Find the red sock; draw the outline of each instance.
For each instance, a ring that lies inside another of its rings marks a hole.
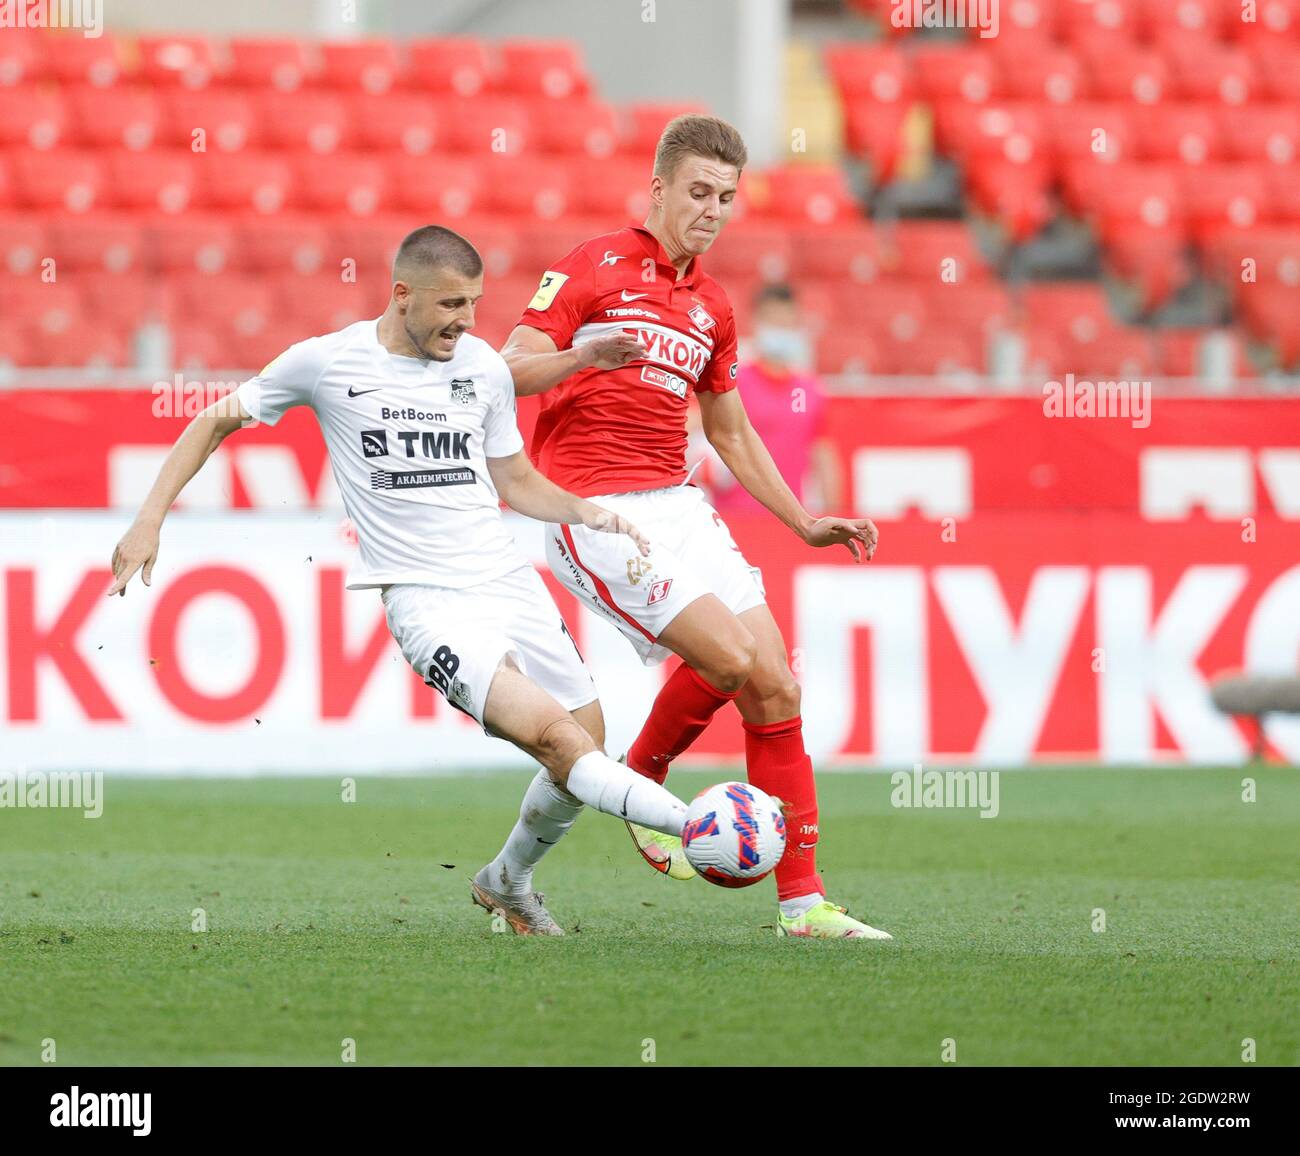
[[[668,679],[655,699],[649,716],[627,755],[627,765],[637,772],[662,784],[666,778],[671,760],[685,751],[707,726],[718,709],[736,697],[736,692],[723,692],[716,689],[686,664],[681,664]]]
[[[804,748],[801,717],[769,724],[744,723],[748,779],[755,786],[786,803],[787,844],[785,853],[775,869],[778,899],[782,900],[816,892],[824,894],[824,887],[816,868],[816,845],[818,841],[818,810],[812,761]]]

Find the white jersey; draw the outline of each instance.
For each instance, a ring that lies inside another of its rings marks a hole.
[[[524,447],[516,422],[513,380],[505,361],[488,343],[467,333],[458,338],[451,361],[441,362],[392,354],[378,341],[376,319],[295,344],[237,389],[239,401],[254,419],[273,426],[290,406],[310,405],[322,429],[343,503],[357,533],[360,558],[347,577],[349,590],[406,582],[462,589],[492,579],[528,564],[504,524],[486,459],[512,456]]]

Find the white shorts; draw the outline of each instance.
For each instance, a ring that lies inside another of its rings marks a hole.
[[[590,498],[594,504],[617,512],[633,523],[649,541],[653,552],[643,558],[628,537],[593,531],[580,525],[547,524],[546,550],[549,564],[556,577],[581,601],[617,627],[628,638],[646,666],[662,662],[672,652],[656,643],[658,636],[685,607],[705,594],[713,593],[736,615],[766,602],[760,571],[745,560],[724,522],[696,486],[681,486]]]
[[[519,669],[567,710],[573,710],[598,698],[594,684],[551,596],[534,567],[527,565],[487,582],[461,589],[415,584],[394,584],[383,591],[387,622],[407,661],[427,683],[439,690],[450,703],[483,724],[483,714],[491,682],[503,657],[510,655]]]

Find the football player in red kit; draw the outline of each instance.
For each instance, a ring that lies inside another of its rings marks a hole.
[[[688,481],[685,456],[688,397],[694,391],[707,437],[739,483],[809,546],[844,545],[857,560],[873,556],[877,530],[867,518],[813,517],[787,486],[748,420],[737,391],[736,323],[727,296],[699,263],[729,217],[747,152],[738,130],[716,118],[688,114],[671,121],[658,143],[650,188],[652,206],[645,223],[599,236],[577,247],[549,269],[503,351],[519,395],[544,394],[532,448],[539,469],[559,485],[635,521],[653,547],[644,558],[579,526],[547,525],[547,552],[552,571],[578,598],[621,630],[647,664],[676,653],[684,662],[666,681],[627,756],[629,767],[659,782],[720,708],[733,700],[743,719],[749,781],[785,803],[790,841],[776,872],[780,933],[799,937],[890,939],[827,900],[816,866],[818,812],[812,764],[803,744],[799,686],[790,671],[783,640],[765,600],[760,573],[746,562],[721,518]],[[677,879],[694,875],[678,839],[630,824],[644,859]]]

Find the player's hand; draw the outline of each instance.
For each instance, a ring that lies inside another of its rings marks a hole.
[[[614,512],[591,504],[591,512],[584,517],[583,524],[591,529],[602,532],[627,535],[633,540],[642,556],[648,556],[651,551],[649,542],[635,525]]]
[[[837,517],[824,517],[814,521],[803,537],[808,544],[817,547],[841,544],[850,550],[855,562],[860,562],[864,554],[867,561],[873,559],[878,539],[877,527],[868,519],[857,519]]]
[[[125,589],[132,575],[142,568],[141,579],[146,586],[151,585],[151,574],[159,549],[159,529],[149,526],[133,525],[115,547],[112,557],[112,568],[115,580],[107,595],[125,595]]]
[[[584,368],[596,368],[604,370],[614,369],[645,356],[649,352],[638,338],[625,332],[617,332],[591,340],[579,346],[580,359]]]

